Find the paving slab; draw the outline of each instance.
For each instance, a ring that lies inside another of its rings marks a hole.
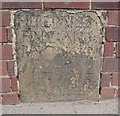
[[[74,103],[74,107],[76,111],[76,114],[118,114],[118,101],[116,100],[109,100],[107,101],[100,101],[99,103],[95,102],[89,102],[81,104],[81,102],[76,102]]]
[[[118,114],[118,99],[114,99],[110,100],[97,102],[89,101],[83,101],[67,102],[53,102],[51,103],[52,102],[44,103],[21,103],[17,105],[3,105],[2,108],[2,114]]]

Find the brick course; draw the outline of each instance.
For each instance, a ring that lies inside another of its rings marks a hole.
[[[17,81],[17,77],[13,76],[11,78],[11,84],[12,90],[13,92],[18,91]]]
[[[108,41],[109,43],[109,41],[113,42],[117,42],[120,41],[119,34],[120,36],[120,27],[106,27],[105,32],[106,37],[106,41]]]
[[[108,25],[116,25],[116,26],[120,25],[120,21],[119,16],[120,18],[120,12],[118,11],[109,11],[108,14]]]
[[[111,74],[102,74],[101,83],[101,87],[109,87],[110,86],[111,78]]]
[[[10,28],[9,28],[4,27],[0,28],[0,37],[1,35],[0,41],[1,43],[5,43],[10,42],[11,44],[12,40],[12,29]]]
[[[2,18],[0,19],[2,23],[2,24],[0,24],[0,26],[7,27],[7,26],[10,26],[10,20],[11,20],[10,11],[2,11],[2,13],[0,13],[0,14],[2,14]],[[1,12],[1,11],[0,11]]]
[[[84,2],[72,2],[73,0],[71,2],[67,2],[67,4],[64,0],[64,2],[60,2],[63,0],[58,0],[58,2],[46,2],[44,3],[44,7],[48,9],[49,8],[72,8],[77,9],[75,8],[80,9],[89,9],[89,0],[87,3],[87,0],[86,1],[85,3],[84,0],[82,1]]]
[[[8,75],[10,76],[14,76],[15,75],[14,70],[14,61],[9,61],[8,64]]]
[[[3,9],[9,9],[10,8],[10,9],[22,9],[23,8],[24,9],[24,8],[42,8],[42,2],[40,2],[40,0],[39,0],[39,2],[32,2],[32,1],[31,2],[4,2],[2,3],[2,7]],[[41,0],[41,1],[43,1]]]
[[[120,59],[116,58],[104,58],[103,63],[103,72],[118,72],[118,64]]]
[[[12,60],[13,56],[12,47],[12,45],[0,45],[0,49],[2,50],[2,53],[0,53],[0,56],[2,56],[2,58],[0,58],[0,60]]]
[[[102,99],[105,98],[103,99],[109,98],[113,98],[115,95],[115,88],[102,88],[101,91],[101,97]]]
[[[107,10],[116,10],[120,9],[119,4],[119,2],[102,2],[99,0],[100,1],[96,0],[92,0],[92,4],[91,2],[92,5],[92,9],[96,9],[97,11],[97,9],[104,10],[102,9]]]
[[[6,92],[10,92],[11,87],[11,83],[9,78],[0,78],[0,85],[2,85],[2,90],[0,91],[5,93]]]
[[[112,42],[105,42],[104,45],[104,57],[113,57],[114,53],[114,43]]]
[[[15,93],[11,94],[4,94],[0,95],[2,96],[2,104],[11,104],[9,105],[13,104],[11,105],[19,103],[18,94],[13,94]]]
[[[120,86],[119,77],[120,79],[120,73],[113,73],[112,76],[112,80],[111,85],[114,86]]]
[[[12,28],[7,28],[7,38],[8,42],[12,43],[10,42],[12,42],[12,36],[13,38],[12,33]]]
[[[0,37],[1,35],[0,42],[3,42],[1,43],[6,42],[7,42],[7,35],[6,28],[0,28]]]
[[[7,66],[7,62],[4,61],[0,61],[0,67],[1,65],[0,70],[1,71],[0,76],[7,76],[8,74]]]

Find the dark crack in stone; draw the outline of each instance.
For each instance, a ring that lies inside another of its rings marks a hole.
[[[85,11],[65,10],[61,10],[57,9],[52,11],[33,10],[25,11],[20,11],[16,12],[15,17],[15,31],[17,40],[16,42],[16,46],[18,69],[19,78],[20,86],[20,98],[22,102],[33,102],[54,101],[67,101],[87,99],[92,99],[97,100],[99,92],[98,84],[99,80],[99,76],[101,69],[101,51],[103,31],[103,26],[96,12]]]

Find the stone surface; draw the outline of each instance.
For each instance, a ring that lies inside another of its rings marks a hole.
[[[47,11],[37,10],[20,11],[16,12],[15,17],[15,31],[17,40],[16,45],[18,68],[19,79],[20,85],[20,98],[22,102],[28,102],[61,101],[66,101],[88,99],[98,99],[99,91],[98,85],[99,80],[99,76],[101,69],[101,54],[103,31],[103,26],[101,21],[96,12],[92,11],[63,10],[56,9],[58,10],[51,10]]]

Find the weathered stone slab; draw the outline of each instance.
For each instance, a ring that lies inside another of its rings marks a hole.
[[[16,49],[17,53],[17,57],[18,69],[20,85],[20,97],[22,102],[31,102],[52,101],[64,101],[88,99],[98,99],[98,94],[99,90],[98,85],[101,68],[101,54],[102,42],[103,30],[102,32],[103,27],[99,17],[98,17],[96,12],[90,11],[63,10],[59,10],[48,11],[36,10],[22,11],[18,11],[15,15],[15,29],[17,41],[16,43],[17,45]]]

